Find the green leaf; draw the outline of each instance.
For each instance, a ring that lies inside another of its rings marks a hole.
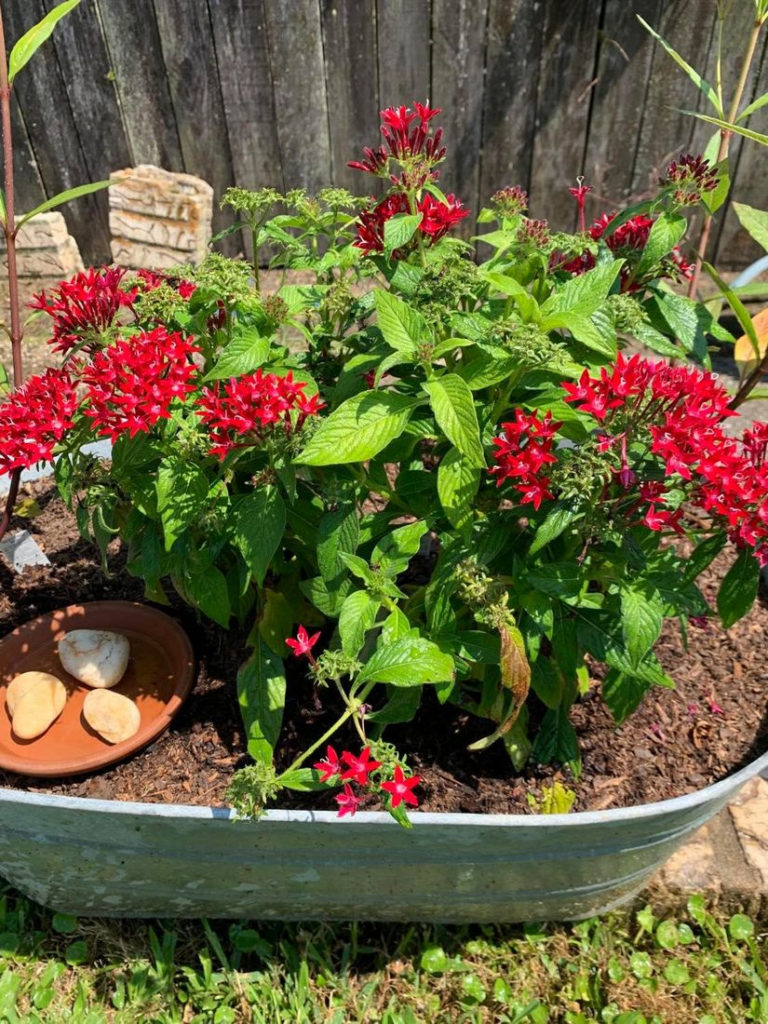
[[[11,84],[18,73],[28,62],[41,45],[49,38],[58,22],[79,4],[80,0],[64,0],[46,15],[17,41],[10,54],[8,69],[8,79]]]
[[[263,584],[269,564],[280,544],[285,530],[286,518],[285,504],[276,487],[270,484],[261,486],[248,494],[239,496],[233,500],[230,516],[230,526],[233,539],[259,586]]]
[[[480,482],[480,470],[472,465],[458,449],[452,447],[442,459],[437,472],[437,488],[439,499],[446,516],[453,527],[460,531],[471,525],[474,517],[473,504]]]
[[[658,592],[649,587],[625,585],[620,589],[620,596],[622,616],[622,631],[626,649],[635,668],[656,642],[659,636],[663,621],[663,604]]]
[[[653,684],[649,681],[624,673],[612,667],[606,674],[602,684],[602,692],[603,698],[617,724],[624,722],[628,716],[636,710]]]
[[[729,628],[749,611],[756,597],[760,572],[760,566],[751,549],[745,547],[739,553],[723,580],[717,595],[717,609],[725,629]]]
[[[330,585],[339,582],[339,577],[345,573],[346,566],[339,553],[344,552],[354,555],[359,541],[359,521],[355,505],[340,507],[324,514],[318,525],[317,536],[317,555],[318,567],[326,583]]]
[[[370,595],[367,591],[360,590],[353,592],[347,596],[341,607],[338,626],[343,652],[351,657],[356,657],[362,648],[365,641],[367,631],[373,627],[380,607],[380,601]]]
[[[573,311],[567,311],[550,315],[545,322],[545,330],[565,329],[569,331],[577,341],[608,359],[614,359],[617,351],[617,339],[612,330],[609,337],[603,334],[589,318]]]
[[[479,425],[471,391],[467,383],[456,374],[447,374],[427,381],[423,385],[430,397],[430,404],[438,424],[449,440],[466,458],[469,465],[478,468],[484,468],[486,464],[480,436]]]
[[[372,458],[402,434],[417,403],[414,399],[391,392],[381,391],[366,391],[347,400],[322,422],[296,461],[308,465],[321,466],[365,461]]]
[[[343,580],[337,588],[330,590],[321,576],[308,580],[303,580],[300,584],[301,591],[308,599],[322,614],[333,617],[338,615],[340,607],[350,588],[349,580]]]
[[[391,292],[378,289],[375,293],[375,303],[378,316],[378,325],[385,340],[390,347],[409,356],[415,355],[418,346],[421,342],[430,338],[429,328],[421,314]]]
[[[570,313],[587,318],[601,307],[613,287],[624,260],[618,259],[598,265],[584,274],[571,277],[554,291],[541,308],[544,319],[541,324],[542,331],[550,330],[550,320],[555,314]]]
[[[715,125],[724,130],[735,133],[764,145],[768,146],[768,135],[762,134],[737,124],[731,123],[722,119],[706,115],[694,111],[686,110],[680,111],[698,119]]]
[[[718,287],[729,303],[744,332],[749,338],[756,354],[761,351],[760,342],[752,318],[740,299],[730,286],[708,262],[704,261],[702,266]]]
[[[384,225],[384,250],[386,255],[390,256],[396,250],[408,244],[418,228],[423,218],[423,214],[397,214],[386,221]]]
[[[634,275],[638,277],[648,274],[679,242],[685,233],[687,226],[687,222],[685,218],[678,214],[661,213],[653,223]]]
[[[398,528],[381,538],[377,543],[371,555],[371,565],[378,565],[384,575],[393,579],[407,568],[411,558],[419,551],[422,538],[427,531],[428,524],[421,519]]]
[[[78,186],[64,191],[48,199],[24,215],[16,221],[16,232],[30,219],[38,215],[70,201],[112,186],[117,182],[112,180],[105,180]]]
[[[300,792],[311,792],[324,790],[328,788],[328,783],[322,782],[320,774],[316,769],[308,768],[299,768],[289,772],[285,772],[279,776],[279,782],[286,788]]]
[[[281,657],[288,656],[289,650],[285,642],[285,638],[290,636],[295,619],[295,614],[293,609],[282,592],[265,588],[262,593],[264,604],[262,615],[258,625],[259,634],[268,647]]]
[[[194,520],[207,502],[209,490],[209,483],[206,475],[200,467],[178,456],[167,456],[159,465],[156,482],[158,509],[164,533],[166,551],[170,551],[174,543],[185,531]]]
[[[731,205],[742,226],[754,241],[760,245],[768,253],[768,212],[734,201]],[[768,100],[768,93],[765,98]]]
[[[173,583],[186,599],[214,621],[226,628],[228,627],[231,613],[227,581],[222,572],[212,564],[199,571],[192,569],[185,570],[182,577],[172,574]]]
[[[715,109],[717,113],[722,114],[722,110],[717,94],[711,84],[707,81],[690,65],[684,59],[677,51],[650,26],[640,15],[636,15],[639,21],[650,34],[658,41],[668,54],[688,76],[695,85],[706,97]]]
[[[561,706],[555,709],[548,709],[544,716],[533,746],[532,756],[535,761],[546,764],[578,762],[580,758],[578,740],[574,729],[569,719],[567,707]]]
[[[710,214],[714,214],[719,209],[720,209],[726,200],[730,191],[731,183],[730,173],[728,159],[726,158],[716,165],[717,183],[714,189],[703,193],[702,198],[702,202]]]
[[[736,941],[744,941],[753,937],[755,933],[755,927],[753,921],[747,916],[741,913],[736,913],[730,919],[728,925],[728,931],[731,938]]]
[[[384,705],[376,711],[370,712],[366,717],[366,721],[371,721],[376,723],[380,726],[406,722],[411,721],[418,710],[421,702],[422,692],[419,687],[391,687],[388,699]]]
[[[538,528],[533,541],[529,550],[531,555],[535,554],[563,533],[574,521],[582,516],[581,510],[558,502],[551,510]]]
[[[270,339],[260,336],[255,328],[248,328],[235,335],[223,351],[214,366],[205,377],[205,381],[212,381],[226,379],[250,373],[261,367],[268,357],[270,349]]]
[[[719,532],[703,540],[693,551],[690,556],[686,559],[682,581],[684,585],[692,583],[706,569],[725,546],[727,539],[725,532]]]
[[[238,700],[247,736],[249,754],[257,761],[268,765],[272,763],[273,753],[281,728],[285,704],[286,684],[282,660],[257,636],[253,653],[237,673],[237,688]]]
[[[389,683],[395,686],[417,686],[428,683],[435,683],[452,680],[454,675],[454,664],[452,656],[443,653],[433,642],[420,637],[405,637],[378,648],[364,665],[358,677],[359,683],[372,681]]]

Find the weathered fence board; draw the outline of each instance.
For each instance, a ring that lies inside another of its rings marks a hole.
[[[171,171],[183,171],[184,164],[152,0],[133,0],[130,4],[113,0],[97,0],[97,8],[109,55],[110,65],[120,103],[122,120],[131,153],[131,165],[152,164]]]
[[[329,183],[331,166],[329,129],[319,5],[318,0],[294,0],[289,4],[275,0],[266,0],[265,7],[267,18],[278,135],[285,187],[305,187],[313,193]]]
[[[631,195],[635,155],[635,141],[644,105],[653,54],[653,39],[636,18],[638,13],[651,25],[658,25],[664,0],[634,0],[633,4],[622,0],[606,0],[603,22],[600,31],[600,48],[583,172],[595,191],[588,201],[587,209],[590,214],[616,208]]]
[[[378,70],[379,107],[411,103],[415,100],[422,102],[429,97],[438,106],[443,106],[443,99],[430,91],[430,34],[431,0],[377,0]]]
[[[357,158],[363,146],[370,145],[378,116],[376,9],[375,0],[359,0],[352,4],[338,0],[321,0],[322,27],[331,150],[332,178],[334,184],[346,187],[355,192],[361,189],[360,172],[347,168],[347,161]]]
[[[207,3],[184,0],[153,0],[161,44],[186,172],[202,177],[213,186],[215,196],[220,197],[226,188],[233,183],[233,169],[216,53]],[[233,222],[231,213],[222,211],[214,204],[213,228],[215,233]],[[223,247],[230,252],[236,252],[242,244],[238,233],[224,240]]]
[[[483,95],[483,142],[479,193],[481,206],[486,205],[491,195],[501,187],[517,184],[527,185],[531,175],[536,115],[536,99],[542,38],[540,10],[526,0],[490,0],[486,44],[486,77]]]
[[[377,112],[385,106],[427,99],[441,108],[449,152],[439,183],[476,213],[499,187],[518,183],[531,192],[531,216],[548,217],[556,228],[574,227],[576,208],[567,190],[581,173],[594,186],[588,216],[651,192],[667,161],[704,144],[711,133],[679,110],[704,108],[694,86],[635,19],[638,12],[698,67],[712,74],[717,0],[408,0],[83,0],[16,80],[14,121],[20,209],[34,205],[45,196],[143,161],[199,175],[211,183],[218,198],[228,185],[319,188],[332,182],[365,193],[374,183],[346,168],[364,146],[377,144]],[[106,198],[97,195],[74,202],[64,212],[86,260],[109,259]],[[733,140],[734,196],[754,205],[764,203],[764,152],[755,144]],[[709,255],[740,264],[755,253],[734,217],[718,215]],[[732,3],[723,65],[727,88],[735,79],[752,12],[751,1]],[[0,0],[10,45],[57,0]],[[768,88],[768,59],[747,83],[750,97]],[[767,130],[768,109],[753,117],[753,128]],[[215,231],[232,222],[230,212],[216,212]],[[239,234],[224,242],[230,252],[244,243]],[[466,235],[475,229],[470,217],[461,226]]]

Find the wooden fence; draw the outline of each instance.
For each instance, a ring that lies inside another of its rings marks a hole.
[[[476,212],[498,187],[519,182],[530,191],[532,216],[549,218],[556,228],[573,228],[575,207],[567,189],[581,173],[595,188],[589,214],[650,192],[669,158],[702,148],[710,133],[679,109],[700,106],[697,90],[635,19],[639,13],[709,77],[713,77],[716,0],[82,0],[16,80],[14,110],[19,209],[29,209],[47,196],[77,184],[105,178],[114,169],[148,162],[208,179],[219,196],[228,185],[318,188],[331,182],[364,192],[369,182],[345,165],[376,140],[379,108],[428,97],[442,109],[448,152],[441,183]],[[108,259],[107,199],[101,194],[74,202],[63,211],[87,261]],[[733,150],[734,197],[755,206],[766,203],[764,148],[735,139]],[[730,0],[732,12],[726,39],[725,81],[733,86],[754,9],[753,0]],[[757,254],[731,213],[720,219],[715,239],[720,264],[739,266]],[[10,44],[57,0],[0,0]],[[763,51],[747,89],[750,96],[768,88],[768,59]],[[766,107],[753,118],[752,127],[766,132]],[[228,214],[218,213],[217,229],[227,224]]]

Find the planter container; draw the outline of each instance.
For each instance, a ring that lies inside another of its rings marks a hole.
[[[606,911],[634,896],[680,844],[727,803],[749,778],[768,769],[768,753],[728,778],[691,795],[631,808],[548,816],[414,813],[412,831],[401,828],[386,813],[359,813],[354,819],[338,819],[333,812],[270,811],[258,822],[234,821],[226,809],[92,800],[0,789],[0,869],[9,882],[31,898],[58,911],[76,914],[130,917],[159,916],[479,922],[574,919]]]

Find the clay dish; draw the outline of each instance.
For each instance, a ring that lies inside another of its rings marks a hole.
[[[59,777],[85,773],[115,763],[147,745],[166,729],[192,687],[195,677],[194,657],[188,637],[179,624],[164,613],[143,604],[120,601],[102,601],[69,606],[24,624],[0,641],[0,768],[26,775]],[[132,651],[125,674],[114,690],[136,701],[142,719],[139,731],[128,740],[114,745],[106,742],[88,727],[81,714],[84,698],[91,690],[66,672],[57,656],[57,642],[67,631],[78,629],[110,630],[127,636]],[[33,740],[19,740],[12,732],[5,699],[5,690],[15,675],[32,670],[48,672],[60,678],[69,694],[63,711],[44,734]]]

